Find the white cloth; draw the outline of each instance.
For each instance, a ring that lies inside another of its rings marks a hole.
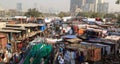
[[[65,64],[64,59],[61,57],[59,61],[59,64]]]
[[[76,56],[75,52],[70,52],[71,56],[71,59],[75,59],[76,57]]]
[[[8,58],[11,58],[12,56],[12,54],[10,53],[8,53]]]
[[[64,59],[69,62],[70,60],[70,53],[71,52],[67,51],[64,56]]]
[[[59,28],[62,29],[62,27]]]
[[[71,60],[71,64],[75,64],[75,52],[70,52],[70,58],[71,56],[70,60],[71,58],[70,62]]]
[[[120,50],[119,48],[119,52],[120,54]]]
[[[107,46],[106,49],[108,56],[110,53],[110,51],[111,47],[109,46]]]
[[[59,60],[62,58],[59,54],[58,59]]]
[[[2,60],[5,62],[7,62],[7,58],[6,57]]]
[[[71,61],[71,64],[75,64],[75,60],[73,58]]]
[[[67,32],[70,31],[71,27],[66,27],[68,28],[63,28],[64,31],[65,29],[65,33],[69,33]]]
[[[66,32],[70,31],[71,27],[67,27]]]
[[[105,34],[107,33],[107,30],[104,30],[102,31],[104,35]]]

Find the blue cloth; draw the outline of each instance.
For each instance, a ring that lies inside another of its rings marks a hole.
[[[71,29],[70,28],[69,34],[72,35],[73,34],[73,30]]]
[[[64,35],[66,36],[62,36],[62,38],[68,38],[72,39],[73,38],[77,38],[77,36],[75,35]]]
[[[11,47],[10,43],[9,45],[8,43],[6,47],[8,48],[6,49],[8,49],[12,48]]]
[[[63,48],[60,48],[59,51],[62,52],[63,52]]]
[[[41,26],[40,29],[42,31],[44,31],[46,27],[45,26]]]
[[[82,62],[84,61],[84,56],[79,56],[79,61]]]

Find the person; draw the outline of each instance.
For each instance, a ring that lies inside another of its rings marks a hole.
[[[43,59],[42,57],[41,62],[40,64],[44,64],[45,62],[44,61],[44,57]]]
[[[79,60],[80,64],[84,62],[84,53],[82,51],[79,57]]]
[[[13,57],[11,58],[10,59],[9,63],[12,64],[13,64]]]
[[[32,56],[30,59],[30,64],[32,64],[32,63],[34,59]]]
[[[120,49],[118,50],[119,52],[120,55]]]
[[[69,32],[70,35],[74,34],[73,33],[73,29],[70,29]]]
[[[60,54],[61,53],[63,53],[63,48],[61,46],[59,49]]]
[[[24,56],[23,52],[20,52],[20,58],[21,60]]]
[[[2,59],[6,58],[5,57],[5,53],[2,53],[1,56]]]
[[[55,37],[55,33],[56,34],[54,30],[52,32],[53,37]]]
[[[0,62],[2,62],[2,58],[0,56]]]
[[[58,57],[59,64],[65,64],[64,59],[61,53]]]

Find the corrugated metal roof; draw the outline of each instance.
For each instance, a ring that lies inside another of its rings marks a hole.
[[[6,27],[1,29],[8,29],[19,30],[27,30],[23,28],[22,28],[10,27]]]
[[[37,24],[29,23],[27,24],[7,24],[7,26],[15,26],[20,27],[24,26],[25,27],[32,27],[43,26],[45,24]]]
[[[12,30],[8,30],[0,29],[0,32],[11,32],[16,33],[20,33],[21,31]]]

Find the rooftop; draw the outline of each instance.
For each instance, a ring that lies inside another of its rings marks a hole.
[[[10,29],[17,30],[27,30],[25,28],[21,28],[11,27],[6,27],[1,29],[7,29],[10,30],[8,29],[12,30]]]
[[[9,26],[14,27],[23,27],[21,26],[28,27],[32,27],[43,26],[45,24],[37,24],[30,23],[26,24],[7,24],[7,26],[11,27]]]
[[[20,33],[22,31],[12,30],[8,30],[0,29],[0,32],[9,32],[16,33]]]

